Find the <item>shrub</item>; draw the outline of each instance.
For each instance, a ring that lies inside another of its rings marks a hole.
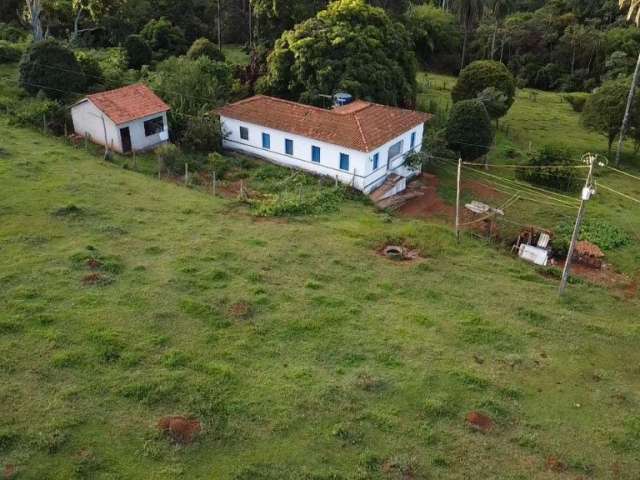
[[[47,99],[36,98],[34,99],[28,99],[14,103],[10,112],[11,114],[9,122],[13,125],[43,129],[43,123],[46,122],[46,126],[55,133],[59,134],[63,133],[67,111],[59,104],[55,101]]]
[[[208,157],[209,168],[216,173],[216,179],[223,179],[232,167],[232,163],[229,158],[225,157],[218,153],[211,153]]]
[[[204,114],[200,116],[190,117],[186,120],[184,131],[180,139],[180,144],[186,151],[206,153],[221,149],[221,142],[220,125],[218,119],[209,115]]]
[[[254,213],[259,216],[293,216],[310,215],[326,213],[330,213],[338,210],[341,203],[344,198],[344,188],[340,186],[329,189],[321,189],[314,191],[288,191],[286,190],[276,194],[267,194],[258,199],[253,199],[249,202]]]
[[[152,50],[155,59],[160,60],[167,58],[174,55],[181,55],[186,51],[184,34],[181,29],[175,26],[164,16],[159,19],[151,19],[145,26],[140,33],[143,39],[148,43]]]
[[[631,242],[631,238],[628,234],[617,227],[601,220],[588,218],[583,221],[580,233],[580,240],[586,240],[598,246],[604,250],[611,250],[625,246]],[[574,224],[570,222],[566,222],[559,225],[556,229],[556,241],[560,243],[566,243],[567,247],[573,232]]]
[[[55,40],[48,39],[43,41],[31,44],[23,56],[19,66],[20,76],[20,84],[29,94],[34,95],[42,90],[47,97],[54,99],[62,99],[74,93],[83,92],[86,84],[85,76],[73,52]]]
[[[182,172],[184,165],[182,154],[179,148],[171,143],[167,143],[159,147],[155,150],[156,157],[158,162],[160,172],[164,171],[176,174]]]
[[[80,51],[76,53],[76,58],[81,69],[86,79],[87,87],[93,87],[92,90],[98,90],[104,83],[104,78],[100,64],[97,58],[89,52]]]
[[[27,33],[23,30],[12,25],[0,22],[0,40],[9,41],[7,42],[15,43],[23,41],[27,38]]]
[[[545,146],[536,152],[530,153],[525,167],[556,167],[554,168],[518,168],[516,171],[516,177],[527,182],[567,192],[574,192],[579,190],[581,182],[576,170],[570,167],[575,166],[575,162],[571,160],[572,155],[570,151],[562,148],[549,146]]]
[[[208,57],[212,60],[217,61],[225,61],[225,57],[222,51],[213,43],[209,39],[205,38],[199,38],[194,42],[190,48],[187,53],[187,57],[191,59],[196,59],[202,56]]]
[[[450,149],[459,153],[463,160],[468,161],[474,160],[484,155],[488,152],[493,141],[493,131],[491,125],[491,120],[484,105],[479,100],[463,100],[454,104],[451,110],[446,129],[446,137],[448,145]]]
[[[568,103],[569,103],[572,108],[575,112],[580,113],[583,111],[585,105],[588,98],[588,94],[567,94],[562,97]]]
[[[126,52],[127,60],[129,68],[140,69],[143,65],[147,65],[151,64],[153,53],[150,46],[141,35],[129,35],[125,41],[124,48]]]
[[[19,61],[22,54],[22,49],[18,46],[3,40],[0,40],[0,64],[7,63],[11,63]]]
[[[492,88],[500,92],[506,97],[501,104],[496,103],[494,107],[489,112],[492,118],[496,119],[500,118],[506,114],[515,101],[516,85],[514,77],[508,69],[503,63],[495,61],[486,60],[484,61],[475,61],[462,70],[452,91],[452,98],[454,102],[478,98],[484,92],[488,89]]]

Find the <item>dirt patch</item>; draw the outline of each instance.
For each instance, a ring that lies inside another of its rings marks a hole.
[[[91,270],[98,270],[104,265],[100,261],[94,258],[91,258],[86,261],[86,266]]]
[[[397,209],[398,213],[404,216],[419,218],[430,218],[436,216],[441,216],[453,218],[455,211],[454,207],[445,203],[438,193],[439,180],[437,176],[430,174],[424,173],[408,184],[404,195],[411,195],[414,197],[409,199]]]
[[[244,319],[248,318],[251,314],[251,307],[248,303],[244,302],[238,302],[233,304],[229,307],[228,312],[229,316],[239,319]]]
[[[631,299],[635,296],[637,285],[634,288],[634,281],[625,275],[615,272],[609,264],[603,263],[601,268],[597,268],[579,263],[574,262],[571,267],[571,275],[587,281],[587,282],[613,289],[620,290],[625,298]],[[561,271],[564,267],[564,261],[557,262],[553,262]]]
[[[98,272],[94,272],[86,275],[82,279],[83,285],[88,286],[103,286],[112,283],[113,279],[108,276]]]
[[[561,473],[567,471],[567,466],[555,456],[551,456],[546,459],[545,466],[546,470],[552,471],[557,473]]]
[[[463,191],[470,191],[479,201],[496,200],[500,200],[505,198],[505,194],[504,194],[485,184],[472,180],[467,180],[462,182],[461,186]]]
[[[17,474],[17,470],[14,464],[6,464],[3,469],[2,471],[3,479],[6,480],[11,480],[15,478]]]
[[[184,445],[192,443],[195,438],[202,430],[201,424],[198,420],[180,416],[168,416],[160,419],[158,423],[158,429],[176,443]]]
[[[491,418],[484,414],[476,411],[472,411],[467,414],[466,419],[468,426],[472,429],[478,431],[482,433],[486,433],[490,432],[494,428],[494,424]]]

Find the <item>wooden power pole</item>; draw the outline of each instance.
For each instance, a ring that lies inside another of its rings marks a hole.
[[[593,172],[597,157],[596,155],[589,153],[584,156],[589,165],[589,170],[581,196],[581,201],[568,252],[564,267],[559,290],[559,294],[562,296],[566,289],[570,273],[571,265],[576,245],[578,241],[587,203],[594,191],[593,188]]]
[[[459,243],[460,237],[460,213],[461,191],[461,181],[462,161],[461,157],[458,162],[457,175],[457,182],[456,205],[456,214],[455,225],[456,239]]]

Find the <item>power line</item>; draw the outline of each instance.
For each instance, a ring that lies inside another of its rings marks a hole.
[[[636,179],[636,180],[640,180],[640,177],[629,173],[618,169],[607,165],[607,169],[608,168],[616,172],[629,177]]]
[[[635,198],[628,195],[624,193],[618,191],[599,182],[598,181],[597,186],[623,197],[627,199],[637,203],[640,204],[640,199]]]

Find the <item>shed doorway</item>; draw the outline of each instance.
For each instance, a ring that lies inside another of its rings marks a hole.
[[[129,127],[127,127],[120,129],[120,130],[122,146],[123,153],[127,153],[131,151],[132,148],[130,131]]]

